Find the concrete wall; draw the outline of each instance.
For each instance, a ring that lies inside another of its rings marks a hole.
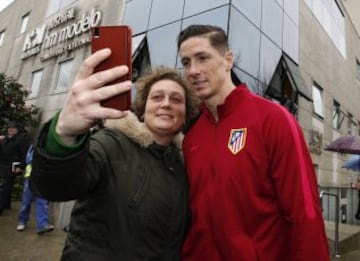
[[[345,13],[345,17],[346,57],[344,58],[336,47],[304,1],[300,1],[300,51],[299,64],[306,84],[311,88],[313,82],[318,83],[323,89],[324,119],[315,116],[312,112],[311,106],[306,108],[306,116],[303,120],[309,123],[300,122],[302,126],[306,125],[323,133],[323,148],[338,137],[347,134],[347,123],[345,119],[340,130],[335,130],[332,123],[333,109],[333,101],[334,99],[340,103],[343,111],[351,113],[358,122],[360,119],[360,83],[356,76],[356,59],[360,54],[360,43],[356,30],[351,22],[347,13]],[[319,166],[319,181],[320,185],[338,186],[349,186],[348,176],[352,174],[348,171],[341,168],[344,161],[349,155],[343,155],[336,153],[323,150],[321,154],[312,154],[314,163]]]

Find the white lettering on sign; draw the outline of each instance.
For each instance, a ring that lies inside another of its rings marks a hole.
[[[50,22],[47,26],[47,29],[50,30],[70,20],[75,18],[75,8],[72,8],[68,9],[52,20]]]
[[[89,31],[91,27],[99,25],[101,21],[102,15],[100,11],[93,9],[88,13],[84,13],[78,21],[68,24],[61,28],[59,27],[75,17],[75,9],[73,8],[66,11],[54,19],[48,24],[40,27],[32,31],[26,35],[23,49],[22,60],[42,52],[49,52],[42,55],[40,58],[43,61],[62,54],[66,51],[72,50],[89,43],[90,41]],[[75,40],[78,38],[86,32],[88,36]],[[69,41],[73,41],[68,44],[66,43]],[[71,48],[71,46],[76,46],[75,48]]]
[[[75,49],[79,48],[91,42],[90,36],[88,36],[81,39],[77,39],[69,44],[67,45],[62,46],[54,48],[51,49],[40,56],[40,60],[43,62],[51,58],[61,55],[67,51],[71,51]]]
[[[47,49],[52,47],[58,44],[73,38],[82,34],[89,31],[91,27],[99,24],[101,20],[101,15],[100,11],[95,11],[95,9],[91,9],[90,15],[83,14],[80,20],[63,28],[59,31],[53,31],[45,35],[44,42],[42,49]]]
[[[23,50],[25,52],[28,50],[40,45],[41,45],[42,42],[44,37],[45,31],[45,25],[42,25],[44,26],[35,29],[26,35]]]

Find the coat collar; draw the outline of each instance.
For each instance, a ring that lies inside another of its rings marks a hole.
[[[118,119],[107,119],[104,124],[104,126],[111,129],[122,133],[136,143],[140,144],[140,146],[147,148],[151,145],[155,143],[154,137],[150,130],[146,127],[145,123],[140,121],[136,115],[133,112],[129,111],[126,117]],[[183,138],[183,134],[180,132],[174,137],[173,142],[178,149],[181,149],[181,146]]]

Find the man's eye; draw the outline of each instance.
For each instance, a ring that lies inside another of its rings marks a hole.
[[[200,56],[199,58],[200,62],[201,60],[202,62],[207,60],[208,58],[208,56]]]
[[[187,68],[189,66],[189,62],[187,61],[182,61],[182,64],[184,68]]]

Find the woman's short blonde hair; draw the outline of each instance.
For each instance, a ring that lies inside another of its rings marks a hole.
[[[136,83],[135,82],[137,91],[135,100],[133,103],[133,108],[135,113],[141,120],[145,111],[146,102],[150,91],[152,86],[157,82],[163,80],[170,80],[175,82],[184,88],[185,95],[186,115],[185,119],[186,123],[193,117],[195,116],[198,111],[198,107],[199,103],[197,99],[192,90],[183,76],[175,69],[164,66],[159,66],[150,70],[144,75],[138,79]]]

